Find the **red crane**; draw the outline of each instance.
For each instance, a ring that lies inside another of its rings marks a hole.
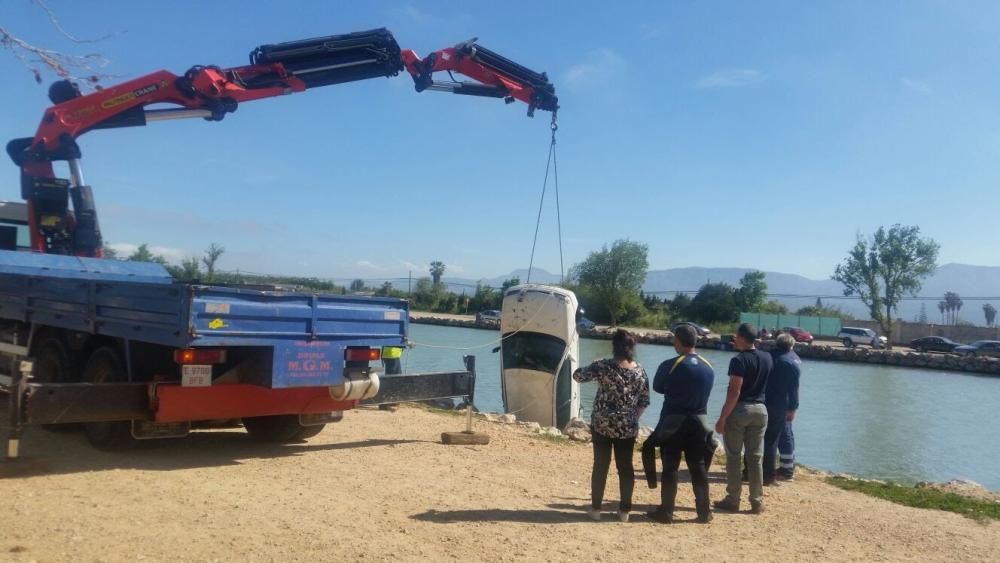
[[[538,109],[555,114],[559,106],[554,88],[545,75],[526,68],[476,44],[475,39],[420,57],[411,50],[401,50],[390,30],[383,29],[260,46],[250,54],[250,65],[238,67],[194,66],[181,76],[162,70],[82,96],[75,84],[65,80],[54,83],[48,93],[53,105],[46,110],[34,137],[15,139],[7,144],[7,153],[21,170],[21,197],[27,202],[31,247],[34,252],[95,257],[102,256],[102,240],[92,188],[85,183],[80,162],[82,153],[75,139],[91,130],[145,125],[151,121],[191,118],[219,121],[243,102],[301,92],[311,88],[378,77],[392,77],[405,69],[414,79],[416,91],[435,90],[458,94],[502,98],[508,103],[519,100],[527,104],[529,117]],[[52,162],[67,161],[71,178],[56,178]],[[434,81],[436,72],[447,72],[452,81]],[[471,78],[473,82],[455,81],[453,72]],[[164,104],[178,106],[159,109],[148,106]]]

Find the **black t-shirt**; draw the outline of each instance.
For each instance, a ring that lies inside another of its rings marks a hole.
[[[730,376],[741,376],[743,381],[738,401],[742,402],[763,403],[765,399],[765,391],[769,375],[772,370],[773,364],[771,355],[756,349],[743,351],[731,360],[728,372]]]
[[[677,414],[692,415],[707,415],[707,404],[714,380],[714,371],[708,362],[696,354],[689,354],[682,357],[673,358],[661,363],[654,378],[653,387],[654,391],[664,394],[664,402],[660,417]]]

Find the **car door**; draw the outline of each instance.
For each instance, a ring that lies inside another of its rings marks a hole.
[[[1000,356],[1000,343],[991,342],[984,346],[984,355],[995,357]]]

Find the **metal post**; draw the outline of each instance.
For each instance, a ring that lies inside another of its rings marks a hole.
[[[85,185],[80,159],[70,159],[68,161],[71,180],[73,187],[79,187]]]
[[[12,382],[9,407],[9,426],[7,452],[7,459],[16,459],[19,455],[19,444],[23,431],[23,399],[28,382],[32,376],[33,362],[12,360]]]

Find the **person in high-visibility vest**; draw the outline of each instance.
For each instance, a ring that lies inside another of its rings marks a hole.
[[[386,376],[398,375],[402,373],[402,364],[401,360],[403,352],[403,347],[383,347],[381,357]],[[394,410],[398,407],[397,403],[381,404],[379,407],[382,410]]]

